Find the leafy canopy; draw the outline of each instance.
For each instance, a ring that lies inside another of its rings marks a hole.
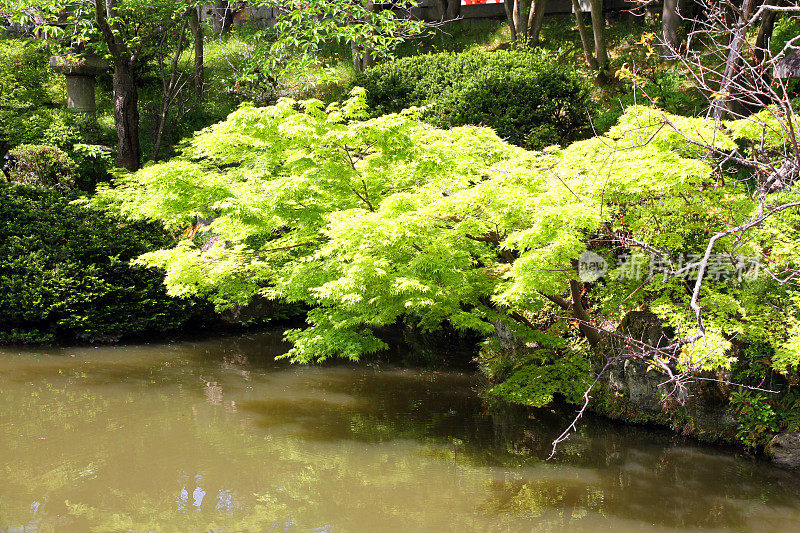
[[[119,46],[120,50],[113,50],[111,55],[146,56],[147,48],[157,44],[153,39],[158,37],[185,14],[187,8],[202,5],[196,0],[169,1],[165,0],[117,0],[110,2],[103,0],[86,1],[66,0],[0,0],[0,10],[11,14],[13,20],[22,24],[33,24],[37,29],[38,34],[61,43],[68,47],[87,45],[100,53],[109,53],[109,45]],[[102,13],[114,38],[113,44],[101,33],[102,29],[99,25],[98,12]]]
[[[249,8],[272,8],[276,24],[245,33],[252,52],[244,65],[237,65],[243,81],[252,81],[265,75],[276,79],[287,72],[296,73],[316,67],[325,47],[337,42],[351,45],[357,54],[371,56],[375,59],[392,57],[394,48],[406,39],[422,35],[427,26],[407,12],[416,4],[409,0],[394,1],[392,9],[376,9],[370,4],[345,0],[282,1],[270,0],[247,2]],[[84,46],[117,59],[146,59],[154,54],[162,36],[188,17],[187,10],[203,6],[205,2],[194,0],[92,0],[0,0],[0,12],[10,13],[16,22],[35,25],[39,35],[61,42],[68,49]],[[333,73],[314,68],[318,78],[329,78]]]
[[[154,218],[185,231],[186,238],[172,248],[146,254],[139,261],[164,268],[170,294],[205,296],[222,307],[245,302],[256,294],[310,305],[309,327],[288,332],[294,361],[312,361],[337,356],[353,359],[384,347],[371,330],[404,319],[433,330],[445,322],[488,335],[502,322],[535,347],[549,347],[567,355],[562,338],[576,330],[552,327],[531,328],[540,314],[552,310],[551,298],[564,295],[576,273],[572,263],[589,247],[608,258],[612,272],[591,290],[595,320],[619,320],[626,311],[648,305],[680,334],[692,334],[693,324],[686,279],[655,276],[648,281],[623,277],[619,250],[603,248],[601,235],[622,234],[649,243],[671,257],[700,253],[712,233],[751,218],[755,207],[743,185],[719,185],[704,154],[658,124],[659,112],[648,108],[630,108],[609,135],[535,153],[508,144],[487,128],[467,127],[439,130],[420,122],[413,110],[366,120],[363,90],[356,89],[349,101],[324,107],[321,102],[284,100],[268,108],[242,107],[225,121],[199,133],[187,143],[181,156],[120,178],[114,188],[101,188],[93,203],[121,211],[128,216]],[[763,277],[754,282],[711,280],[703,288],[703,305],[708,307],[708,340],[687,348],[684,356],[705,368],[730,367],[729,338],[764,339],[777,349],[775,365],[785,370],[798,362],[798,294]],[[751,240],[720,239],[719,252],[757,257],[785,265],[797,263],[795,212],[773,217]],[[701,119],[667,117],[700,134],[715,135],[718,146],[734,146],[734,137]],[[570,369],[586,368],[570,355]],[[784,305],[779,311],[770,305],[777,297]]]

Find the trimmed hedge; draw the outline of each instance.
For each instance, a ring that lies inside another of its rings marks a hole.
[[[597,112],[597,106],[591,99],[591,83],[580,74],[544,53],[508,51],[475,51],[461,54],[445,53],[408,57],[374,67],[355,77],[354,86],[365,87],[370,111],[374,116],[397,112],[413,106],[428,106],[421,116],[435,126],[444,128],[470,124],[490,126],[510,142],[529,149],[538,149],[551,144],[565,144],[592,135],[590,118]]]
[[[211,314],[209,307],[167,296],[163,282],[163,274],[155,270],[131,266],[128,261],[147,251],[170,245],[172,239],[156,224],[126,222],[103,213],[72,204],[69,197],[57,190],[0,183],[0,342],[111,341],[136,334],[174,330],[202,314]]]

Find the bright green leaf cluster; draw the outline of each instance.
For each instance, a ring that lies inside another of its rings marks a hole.
[[[689,304],[691,283],[684,278],[650,274],[650,258],[643,262],[641,277],[624,276],[626,252],[637,251],[605,247],[603,241],[623,238],[651,244],[672,266],[704,249],[713,233],[752,218],[755,207],[743,185],[717,185],[705,150],[683,144],[683,134],[669,129],[669,124],[713,142],[716,152],[736,148],[733,139],[708,121],[671,116],[646,108],[630,108],[609,135],[534,153],[509,145],[487,128],[433,129],[408,112],[364,120],[364,92],[357,89],[348,101],[326,107],[318,101],[283,100],[268,108],[245,107],[189,140],[182,156],[121,178],[114,188],[101,188],[94,202],[136,217],[154,218],[185,230],[185,238],[177,247],[144,255],[140,261],[165,268],[171,294],[207,296],[222,307],[245,302],[255,294],[309,305],[308,327],[287,334],[294,346],[290,357],[301,362],[339,356],[354,359],[383,348],[373,329],[405,320],[429,330],[445,324],[490,335],[500,322],[525,335],[537,313],[552,311],[554,298],[568,296],[569,281],[577,278],[573,262],[588,248],[607,257],[610,273],[592,286],[590,297],[594,319],[613,324],[628,311],[650,306],[677,335],[691,335],[696,327]],[[706,312],[707,339],[685,349],[682,365],[694,368],[731,367],[730,341],[764,340],[778,350],[775,365],[784,372],[800,361],[796,340],[800,313],[794,289],[762,275],[754,281],[708,278],[701,295]],[[796,213],[788,211],[773,218],[748,239],[723,238],[714,252],[768,262],[771,269],[795,265]]]

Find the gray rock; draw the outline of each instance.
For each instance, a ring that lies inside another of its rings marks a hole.
[[[800,431],[795,431],[777,435],[773,437],[766,447],[765,452],[769,456],[773,463],[786,468],[795,468],[800,467]]]
[[[625,394],[630,401],[641,409],[652,412],[662,411],[661,398],[668,393],[662,385],[666,378],[662,373],[652,370],[648,371],[647,363],[638,359],[625,359],[617,362],[608,369],[607,381],[610,388],[616,392]],[[670,341],[669,335],[663,329],[659,317],[648,311],[632,311],[625,316],[617,329],[617,333],[656,347],[662,347],[668,345]],[[599,353],[608,356],[623,355],[626,351],[626,347],[621,345],[621,338],[608,336],[604,338],[598,349]]]
[[[701,377],[709,378],[688,383],[686,389],[677,390],[667,382],[668,378],[664,373],[654,369],[649,369],[646,361],[635,358],[626,358],[617,361],[607,369],[606,385],[612,392],[625,398],[634,406],[642,411],[653,415],[681,413],[682,422],[673,428],[685,434],[708,440],[727,440],[735,433],[737,421],[728,404],[728,387],[725,383],[731,378],[727,371],[701,373]],[[598,354],[608,357],[626,355],[632,347],[625,346],[622,336],[656,347],[664,347],[672,342],[670,332],[664,329],[659,318],[650,311],[633,311],[626,315],[616,330],[619,336],[609,336],[604,338],[597,350]],[[639,345],[634,343],[633,350]]]

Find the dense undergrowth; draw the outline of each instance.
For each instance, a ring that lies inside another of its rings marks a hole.
[[[355,78],[354,85],[365,88],[371,117],[400,112],[411,107],[424,107],[421,116],[425,121],[442,128],[470,125],[489,126],[511,143],[531,149],[538,149],[555,144],[565,144],[591,135],[591,122],[597,106],[591,99],[591,84],[584,76],[557,62],[556,58],[547,54],[503,51],[489,52],[474,51],[460,54],[441,53],[405,58],[372,68]]]

